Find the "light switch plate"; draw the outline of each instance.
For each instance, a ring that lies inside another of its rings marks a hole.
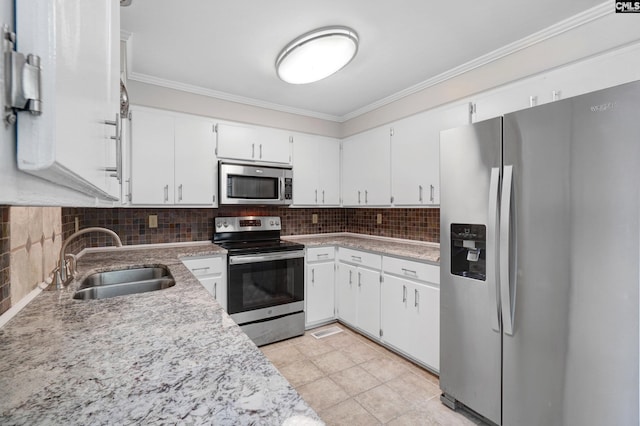
[[[318,214],[312,214],[312,222],[313,224],[317,224],[318,222]]]
[[[148,220],[149,224],[149,228],[157,228],[158,226],[158,216],[156,215],[149,215]]]
[[[382,214],[380,213],[377,214],[376,223],[378,224],[382,224]]]

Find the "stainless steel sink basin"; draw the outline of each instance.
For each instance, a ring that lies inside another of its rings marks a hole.
[[[165,289],[175,285],[175,281],[166,268],[160,267],[143,267],[130,269],[102,272],[93,274],[87,277],[82,283],[78,291],[75,292],[73,298],[81,300],[109,298],[124,295],[134,294]]]

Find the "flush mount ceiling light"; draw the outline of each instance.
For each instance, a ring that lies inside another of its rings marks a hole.
[[[283,81],[293,84],[304,84],[314,82],[326,78],[346,66],[356,55],[358,48],[358,36],[351,28],[338,26],[321,28],[302,35],[287,45],[278,56],[276,63],[277,74]]]

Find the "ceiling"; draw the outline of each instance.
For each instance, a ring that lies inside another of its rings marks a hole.
[[[318,1],[288,0],[247,0],[225,1],[199,0],[134,0],[130,6],[121,8],[121,29],[130,35],[128,68],[130,79],[206,94],[214,97],[332,120],[341,121],[369,110],[395,95],[506,46],[515,43],[584,11],[602,4],[602,0],[460,0],[453,2],[422,0],[328,0]],[[305,85],[290,85],[278,79],[274,66],[276,57],[287,43],[310,30],[331,25],[341,25],[353,28],[360,37],[359,53],[347,67],[325,80]]]

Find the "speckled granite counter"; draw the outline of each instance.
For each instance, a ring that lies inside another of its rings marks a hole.
[[[65,291],[45,291],[38,296],[0,330],[0,424],[201,424],[234,425],[240,424],[277,425],[294,415],[317,416],[178,259],[184,256],[225,253],[213,244],[131,250],[115,250],[87,253],[78,262],[78,280]],[[92,272],[119,269],[124,266],[167,265],[176,282],[175,286],[165,290],[100,300],[86,301],[73,300],[71,296],[79,281]]]
[[[439,244],[414,241],[375,237],[346,233],[337,234],[292,236],[282,238],[303,244],[307,247],[329,245],[333,245],[369,251],[421,261],[439,264],[440,256],[440,248]]]

